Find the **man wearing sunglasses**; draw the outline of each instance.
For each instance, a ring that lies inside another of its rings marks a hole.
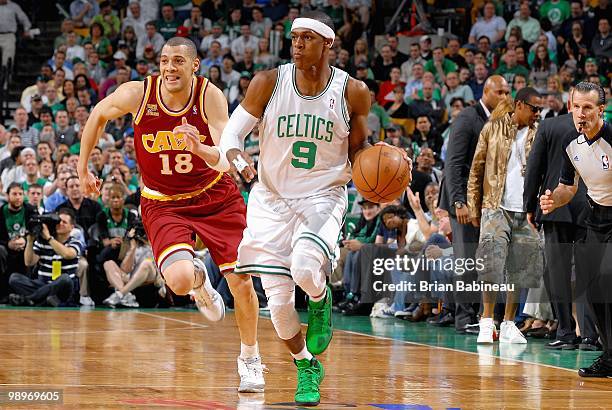
[[[483,289],[483,309],[477,343],[493,343],[497,330],[493,320],[493,311],[497,298],[496,289],[507,291],[505,314],[499,337],[500,343],[526,344],[526,340],[514,322],[520,289],[539,287],[543,268],[543,258],[537,232],[529,224],[524,210],[523,195],[524,178],[527,161],[536,133],[536,123],[542,108],[541,95],[533,88],[527,87],[518,91],[514,103],[509,100],[500,103],[481,132],[472,164],[468,181],[468,207],[473,226],[480,226],[480,239],[476,255],[484,263],[484,269],[479,271],[479,280],[490,286]],[[490,285],[503,285],[498,287]]]

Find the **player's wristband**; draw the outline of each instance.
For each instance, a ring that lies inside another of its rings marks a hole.
[[[239,154],[236,158],[232,160],[232,162],[236,168],[238,172],[242,172],[243,170],[249,166],[249,165],[245,159]]]

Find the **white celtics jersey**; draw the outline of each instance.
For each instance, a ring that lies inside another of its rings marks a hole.
[[[260,124],[260,150],[258,168],[259,180],[271,191],[283,198],[295,199],[307,197],[334,187],[346,185],[351,176],[348,156],[349,138],[349,121],[345,95],[346,85],[349,77],[347,73],[336,68],[332,68],[331,76],[324,90],[318,96],[302,96],[298,90],[296,83],[296,69],[293,63],[279,66],[275,87]]]

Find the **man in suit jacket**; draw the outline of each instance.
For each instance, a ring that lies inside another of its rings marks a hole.
[[[576,304],[578,324],[581,330],[582,344],[577,336],[572,321],[572,288],[571,284],[572,258],[575,251],[574,242],[585,234],[584,218],[583,211],[587,208],[586,189],[581,179],[578,191],[570,203],[545,216],[538,205],[538,197],[548,189],[554,190],[558,184],[564,155],[563,144],[564,140],[575,136],[576,129],[570,113],[553,118],[544,120],[539,127],[527,164],[524,188],[524,202],[530,223],[535,226],[542,225],[544,230],[546,267],[544,280],[552,306],[559,322],[555,341],[547,344],[548,348],[562,350],[574,350],[580,345],[580,350],[590,350],[595,348],[598,337],[593,318],[584,301]],[[577,276],[576,281],[582,279]]]
[[[547,101],[548,109],[542,113],[543,119],[550,118],[554,118],[568,113],[568,109],[563,102],[562,93],[552,93],[547,96]]]
[[[474,154],[480,133],[490,114],[504,98],[509,95],[510,89],[505,79],[498,75],[492,75],[485,83],[482,98],[473,106],[464,109],[453,122],[449,137],[444,175],[440,192],[440,207],[449,212],[453,236],[453,250],[455,258],[474,258],[479,239],[479,229],[472,226],[467,205],[467,183]],[[477,323],[478,306],[480,294],[455,294],[455,329],[462,332],[466,330],[466,326]],[[461,280],[468,282],[477,279],[476,271],[467,271],[461,276]]]

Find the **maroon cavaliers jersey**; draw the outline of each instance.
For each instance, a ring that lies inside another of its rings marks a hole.
[[[137,160],[144,183],[143,196],[152,199],[166,200],[194,196],[219,180],[222,174],[208,167],[200,157],[188,151],[181,136],[176,137],[171,130],[180,125],[183,117],[200,131],[200,142],[207,145],[214,145],[209,130],[204,108],[204,99],[208,80],[202,77],[193,76],[189,103],[181,111],[173,111],[164,105],[161,94],[162,80],[160,76],[150,76],[145,79],[145,93],[134,122],[134,142]]]

